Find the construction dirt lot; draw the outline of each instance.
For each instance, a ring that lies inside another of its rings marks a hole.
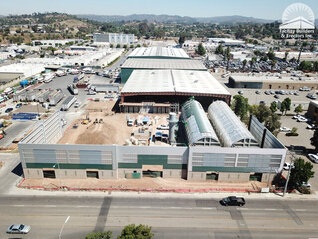
[[[244,183],[236,183],[224,182],[224,183],[212,180],[210,181],[189,181],[182,179],[160,178],[162,177],[154,178],[144,177],[140,179],[97,179],[93,178],[83,179],[42,179],[25,179],[19,186],[23,188],[33,188],[53,190],[61,187],[76,190],[152,190],[156,191],[165,190],[174,190],[205,191],[258,191],[262,188],[267,187],[267,183],[263,183],[255,181],[252,181]]]
[[[85,108],[83,113],[79,118],[73,122],[69,128],[65,130],[63,137],[58,142],[58,144],[103,144],[110,145],[115,144],[120,145],[124,145],[127,140],[130,139],[132,132],[137,130],[141,127],[133,126],[127,126],[126,118],[127,114],[123,113],[114,113],[112,110],[116,101],[96,102],[91,101]],[[140,115],[148,116],[152,124],[149,128],[151,135],[155,133],[157,125],[168,124],[166,119],[169,115],[159,114],[129,114],[130,117],[136,118]],[[168,144],[158,141],[155,145],[166,145]],[[94,123],[97,119],[98,123]],[[85,120],[89,119],[88,122]]]

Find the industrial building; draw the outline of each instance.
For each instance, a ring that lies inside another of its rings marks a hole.
[[[231,95],[209,72],[205,71],[177,70],[134,70],[121,91],[121,101],[119,105],[121,109],[121,112],[134,113],[144,112],[155,113],[160,113],[179,112],[179,105],[187,101],[189,97],[193,96],[207,109],[211,102],[218,100],[222,100],[229,104],[230,104]]]
[[[135,42],[135,38],[134,34],[130,34],[114,33],[105,33],[107,34],[94,33],[93,36],[93,41],[97,43],[104,42],[110,43],[129,44],[134,44]]]
[[[216,43],[221,44],[225,46],[241,46],[245,44],[245,41],[236,40],[229,38],[208,38],[207,41],[211,43]]]
[[[188,54],[182,49],[181,48],[167,47],[138,47],[140,48],[135,48],[133,52],[131,52],[128,56],[128,58],[138,58],[157,59],[188,59],[190,58]]]
[[[259,76],[255,75],[231,75],[229,78],[229,86],[233,88],[240,88],[263,89],[268,89],[291,90],[298,90],[303,87],[307,87],[313,90],[318,90],[318,79],[313,77],[279,77],[260,75]]]
[[[230,123],[221,126],[213,122],[222,119],[220,115],[213,119],[210,115],[217,107],[226,111],[230,110],[228,104],[215,102],[210,107],[209,116],[211,123],[199,102],[192,99],[182,106],[181,121],[187,128],[186,132],[188,141],[188,146],[136,146],[77,144],[56,144],[63,135],[61,113],[57,112],[44,121],[39,121],[36,128],[18,144],[25,178],[83,178],[94,177],[103,179],[138,178],[154,173],[159,177],[168,178],[183,178],[189,180],[213,180],[233,182],[246,182],[250,180],[255,180],[266,182],[270,180],[282,170],[286,154],[286,149],[255,117],[251,117],[249,127],[251,133],[246,134],[246,130],[241,127],[236,131],[242,132],[239,137],[227,139],[230,129],[224,134],[218,133],[219,127],[236,126],[235,119]],[[169,119],[170,131],[175,128],[177,122],[172,113]],[[246,139],[245,133],[248,139],[244,144],[241,139]],[[233,116],[226,113],[229,117]]]
[[[124,83],[127,81],[131,74],[134,70],[162,70],[166,69],[181,70],[204,71],[207,71],[206,67],[203,65],[202,61],[189,59],[155,59],[135,58],[128,58],[123,64],[121,67],[121,82]]]

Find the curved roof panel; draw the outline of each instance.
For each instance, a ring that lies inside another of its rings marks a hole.
[[[253,136],[226,103],[222,101],[215,101],[209,106],[208,111],[208,115],[217,134],[221,142],[224,147],[245,146],[258,146],[257,142]]]
[[[200,140],[202,142],[199,144],[209,145],[220,145],[217,136],[210,123],[200,103],[194,100],[190,100],[185,103],[182,107],[182,117],[185,123],[185,127],[189,143],[189,145],[193,145],[198,144]]]

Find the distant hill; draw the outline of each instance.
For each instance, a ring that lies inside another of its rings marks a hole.
[[[82,14],[84,15],[77,15],[77,17],[82,18],[86,18],[86,19],[98,21],[103,22],[120,22],[124,21],[127,22],[138,21],[159,22],[168,23],[166,22],[187,23],[193,23],[197,21],[195,18],[189,17],[183,17],[176,15],[164,15],[144,14],[136,14],[124,16],[120,15],[88,15]]]
[[[231,16],[209,17],[203,17],[199,18],[191,17],[184,16],[184,17],[176,15],[165,15],[143,14],[136,14],[124,16],[118,15],[86,15],[76,15],[81,18],[85,18],[90,20],[94,20],[102,22],[119,22],[123,21],[127,22],[132,21],[141,21],[156,22],[160,22],[167,23],[165,22],[186,23],[193,23],[197,22],[204,23],[268,23],[273,22],[273,20],[269,20],[250,17],[238,16]]]

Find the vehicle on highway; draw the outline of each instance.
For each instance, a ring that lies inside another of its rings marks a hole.
[[[28,225],[20,224],[14,224],[10,226],[9,226],[7,230],[7,233],[12,234],[27,234],[31,229],[32,228]]]
[[[16,108],[20,108],[22,105],[22,103],[18,103],[17,105],[16,103]]]
[[[227,206],[241,206],[245,205],[245,199],[243,197],[229,196],[230,197],[223,198],[220,202],[222,205]]]
[[[285,127],[280,127],[280,131],[283,132],[287,132],[291,131],[291,128]]]
[[[5,113],[9,113],[14,110],[13,109],[13,108],[7,108],[5,111]]]
[[[313,162],[316,163],[318,163],[318,155],[314,154],[308,154],[309,159]]]

